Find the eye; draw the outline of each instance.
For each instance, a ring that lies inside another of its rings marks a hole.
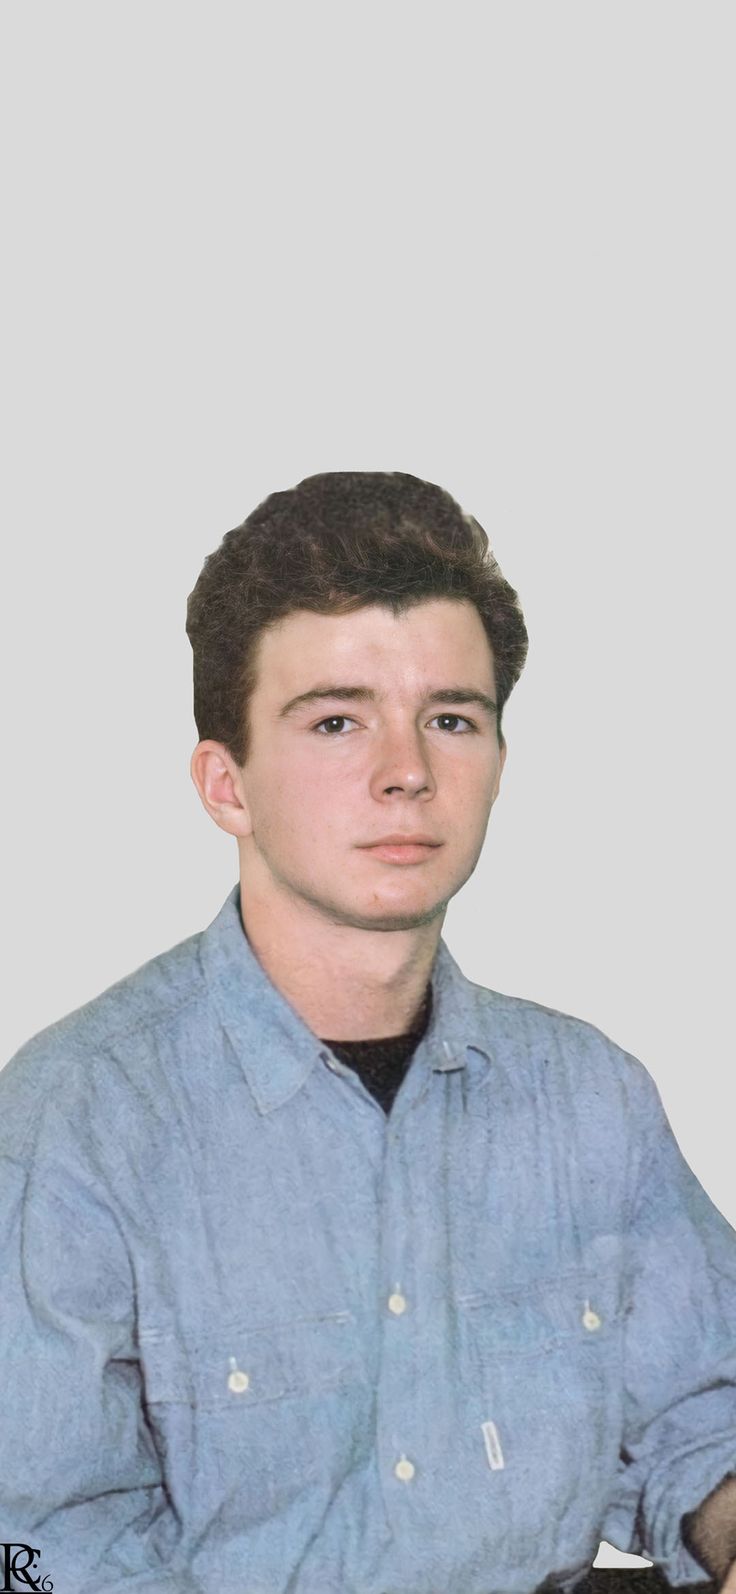
[[[322,726],[329,725],[339,722],[349,722],[348,717],[340,715],[334,715],[322,720],[311,729],[317,732],[321,732]],[[323,731],[322,734],[330,734]]]
[[[471,732],[477,730],[476,724],[465,717],[448,711],[436,716],[437,719],[451,719],[457,721],[461,721],[470,727]]]

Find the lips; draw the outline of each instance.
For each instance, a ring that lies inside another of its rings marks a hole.
[[[375,858],[395,864],[414,864],[423,862],[428,860],[432,852],[439,847],[441,843],[408,843],[404,840],[400,843],[387,842],[370,844],[365,850],[370,851]]]
[[[373,843],[363,845],[370,846],[412,846],[416,845],[427,846],[436,846],[440,843],[429,837],[422,834],[408,835],[397,833],[378,839]]]

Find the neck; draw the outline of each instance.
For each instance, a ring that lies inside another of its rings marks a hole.
[[[319,1037],[349,1040],[376,1039],[402,1034],[410,1029],[421,1008],[431,976],[444,914],[414,928],[394,931],[379,931],[336,922],[302,899],[280,894],[261,894],[241,877],[241,921],[251,949],[270,979],[312,1031]]]

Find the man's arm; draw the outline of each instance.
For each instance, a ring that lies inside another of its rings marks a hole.
[[[0,1157],[0,1354],[4,1389],[0,1441],[0,1539],[39,1550],[38,1578],[49,1577],[58,1594],[193,1594],[199,1587],[184,1571],[173,1571],[170,1556],[176,1528],[163,1484],[160,1462],[144,1413],[140,1374],[134,1342],[134,1293],[128,1254],[115,1219],[84,1174],[61,1167],[24,1165],[7,1156]]]
[[[630,1295],[624,1329],[624,1417],[618,1485],[603,1526],[602,1536],[620,1548],[650,1557],[674,1586],[723,1577],[735,1554],[736,1518],[731,1516],[732,1489],[716,1496],[717,1487],[736,1471],[736,1233],[711,1201],[681,1153],[651,1076],[638,1064],[629,1072],[632,1174],[629,1220],[624,1242]]]

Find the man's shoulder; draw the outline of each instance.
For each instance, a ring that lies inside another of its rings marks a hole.
[[[487,1010],[491,1009],[498,1019],[506,1022],[513,1031],[524,1029],[531,1033],[555,1033],[570,1036],[577,1035],[586,1042],[603,1042],[610,1045],[616,1044],[604,1031],[590,1020],[526,996],[514,995],[479,985],[476,988],[481,1005]]]
[[[622,1085],[635,1091],[652,1083],[644,1062],[591,1020],[527,997],[505,993],[468,981],[472,988],[477,1024],[487,1040],[489,1052],[493,1055],[494,1047],[507,1058],[512,1066],[537,1076],[540,1069],[565,1078],[570,1085],[587,1083],[593,1089]]]
[[[141,1073],[148,1069],[160,1031],[175,1030],[180,1019],[191,1022],[193,1010],[205,997],[206,986],[199,958],[200,930],[142,963],[81,1005],[44,1027],[21,1045],[0,1071],[0,1153],[20,1158],[44,1103],[96,1089],[116,1072],[116,1058],[137,1059]]]

